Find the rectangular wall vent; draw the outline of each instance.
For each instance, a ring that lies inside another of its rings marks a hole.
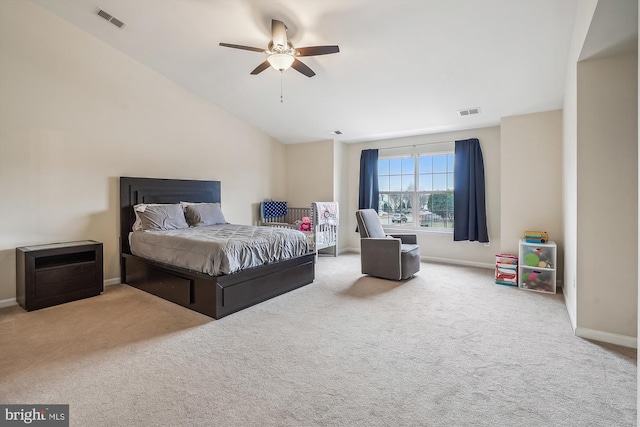
[[[121,29],[126,25],[125,23],[108,13],[101,9],[98,9],[97,12],[98,15],[114,25]]]
[[[472,115],[480,113],[480,109],[477,107],[473,107],[475,108],[471,108],[460,110],[458,110],[459,115],[461,116],[465,116]]]

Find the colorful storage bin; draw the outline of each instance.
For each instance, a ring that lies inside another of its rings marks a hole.
[[[496,254],[495,281],[496,284],[511,286],[518,286],[518,258],[516,255],[506,254]]]

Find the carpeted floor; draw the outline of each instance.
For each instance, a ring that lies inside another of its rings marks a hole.
[[[573,336],[561,295],[544,295],[493,284],[492,270],[425,263],[417,276],[403,284],[359,275],[359,254],[345,254],[338,257],[319,257],[315,283],[216,321],[124,285],[109,286],[101,296],[28,313],[16,306],[0,310],[0,403],[69,404],[71,426],[569,426],[636,426],[636,350],[587,341]]]

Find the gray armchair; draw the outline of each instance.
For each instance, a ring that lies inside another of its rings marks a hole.
[[[376,211],[372,209],[363,209],[356,212],[358,227],[361,238],[361,267],[362,273],[377,277],[393,280],[403,280],[411,277],[420,270],[420,249],[417,243],[417,236],[413,234],[402,234],[386,235]]]

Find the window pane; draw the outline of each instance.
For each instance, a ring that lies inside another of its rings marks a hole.
[[[388,175],[384,175],[386,176],[380,176],[378,177],[379,191],[389,191],[389,179]]]
[[[428,202],[430,195],[431,194],[420,194],[419,199],[420,210],[423,212],[424,211],[428,210]]]
[[[388,175],[389,173],[389,160],[387,159],[381,159],[383,160],[378,160],[378,174],[381,175]]]
[[[454,154],[450,154],[448,155],[447,156],[447,168],[448,172],[453,172],[454,170]]]
[[[402,190],[401,183],[401,176],[390,176],[389,179],[390,183],[389,187],[389,191],[400,191]]]
[[[380,194],[379,201],[379,205],[378,212],[382,225],[391,225],[391,218],[392,214],[390,214],[391,210],[389,202],[389,196],[386,194]]]
[[[433,190],[436,191],[443,191],[447,190],[447,174],[433,174]]]
[[[415,161],[414,158],[403,158],[402,161],[402,174],[413,174],[414,172]]]
[[[415,188],[415,180],[414,175],[402,175],[402,190],[405,191],[413,191]]]
[[[422,191],[431,191],[432,189],[432,175],[430,174],[421,175],[423,174],[419,175],[419,190]]]
[[[386,218],[381,217],[383,224],[387,224],[395,226],[399,226],[413,228],[413,222],[412,194],[396,193],[388,193],[385,202],[381,202],[385,212],[389,212]]]
[[[447,190],[454,190],[454,174],[452,173],[448,173],[447,176]]]
[[[447,156],[445,155],[436,155],[438,156],[433,156],[433,172],[447,172]]]
[[[430,156],[420,156],[419,159],[419,173],[423,174],[424,173],[428,173],[432,172],[432,157]]]
[[[389,173],[392,174],[396,174],[400,175],[402,171],[401,170],[401,160],[400,158],[397,158],[393,159],[389,159]]]
[[[451,229],[453,226],[453,193],[440,193],[436,194],[424,194],[420,196],[421,211],[420,212],[419,223],[421,227],[443,228],[447,228]]]

